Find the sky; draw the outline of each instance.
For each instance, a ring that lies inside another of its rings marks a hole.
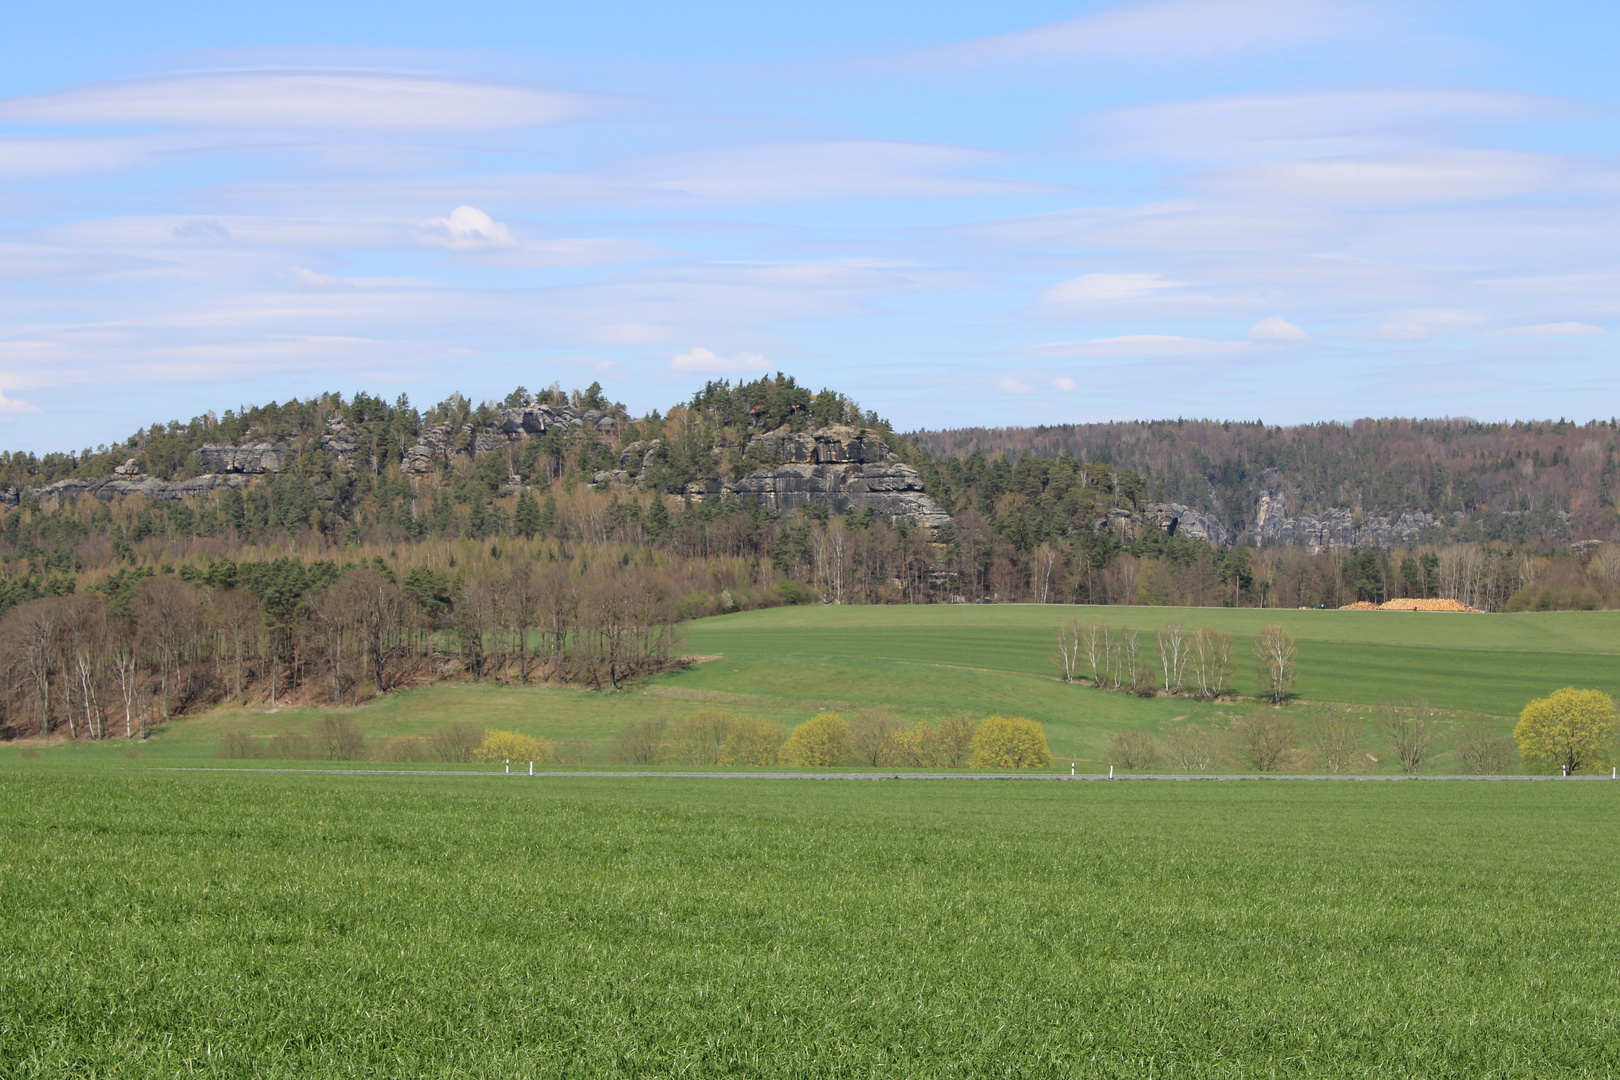
[[[847,393],[904,429],[1190,417],[1293,423],[1392,415],[1581,419],[1620,414],[1620,122],[1620,8],[1613,4],[1324,0],[938,3],[418,3],[68,3],[11,10],[0,61],[0,447],[47,453],[112,443],[149,424],[325,391],[408,394],[413,404],[596,381],[636,413],[685,400],[706,381],[779,371]]]

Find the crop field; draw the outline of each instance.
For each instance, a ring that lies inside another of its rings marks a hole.
[[[1620,786],[1603,782],[1383,783],[726,780],[272,775],[109,768],[57,760],[0,762],[0,1071],[8,1076],[439,1077],[799,1076],[1612,1077],[1620,1060],[1620,866],[1612,846]]]
[[[1096,619],[1149,631],[1175,619],[1189,628],[1208,626],[1234,634],[1239,691],[1254,691],[1248,644],[1266,622],[1281,621],[1298,639],[1299,698],[1361,708],[1421,695],[1455,721],[1484,717],[1507,734],[1524,703],[1567,684],[1620,691],[1620,612],[1572,612],[1505,615],[1016,605],[889,607],[817,606],[737,613],[687,624],[684,651],[705,659],[692,667],[610,694],[568,688],[459,683],[400,693],[347,712],[375,739],[428,732],[449,721],[469,721],[579,745],[579,763],[603,768],[612,736],[629,722],[711,708],[758,716],[792,727],[822,709],[890,708],[906,719],[936,719],[958,712],[1023,714],[1044,723],[1059,768],[1105,769],[1104,751],[1114,732],[1129,728],[1159,730],[1178,721],[1222,727],[1253,702],[1202,704],[1183,698],[1140,699],[1062,683],[1049,659],[1054,628],[1070,618]],[[172,724],[140,750],[156,763],[199,763],[216,757],[223,732],[238,731],[265,738],[283,731],[306,731],[331,709],[221,710]],[[49,752],[116,759],[125,749],[110,745]],[[1451,771],[1447,726],[1433,770]],[[1363,764],[1367,772],[1389,772],[1388,758]],[[1369,720],[1366,742],[1375,747],[1378,740]]]

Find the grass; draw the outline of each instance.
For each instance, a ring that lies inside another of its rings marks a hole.
[[[1611,846],[1620,783],[1407,784],[730,781],[281,776],[110,769],[49,759],[0,762],[0,1070],[9,1076],[413,1077],[852,1076],[1500,1077],[1613,1076],[1620,1055],[1620,875]]]
[[[546,737],[554,742],[586,740],[594,767],[606,764],[606,748],[616,732],[631,721],[716,707],[765,717],[790,727],[822,709],[892,708],[908,719],[936,719],[956,712],[1024,714],[1044,723],[1059,767],[1104,768],[1107,743],[1117,730],[1198,722],[1222,728],[1253,702],[1202,704],[1183,698],[1138,699],[1060,683],[1050,660],[1054,629],[1069,618],[1099,619],[1148,631],[1175,619],[1189,628],[1209,626],[1235,635],[1239,691],[1255,691],[1248,643],[1266,622],[1281,621],[1298,639],[1299,696],[1361,710],[1416,693],[1459,720],[1485,717],[1506,735],[1525,702],[1568,684],[1620,692],[1620,612],[1572,612],[1505,615],[1221,609],[1083,608],[1055,605],[836,607],[816,605],[742,613],[696,621],[686,627],[686,651],[709,660],[612,695],[565,688],[522,688],[460,683],[395,694],[351,713],[376,739],[429,732],[448,721],[464,720]],[[285,730],[309,731],[327,710],[221,710],[170,725],[146,746],[155,762],[199,762],[217,755],[221,734],[237,729],[263,738]],[[1363,767],[1385,773],[1393,768],[1368,720],[1365,741],[1383,760]],[[1444,742],[1432,766],[1443,771],[1457,767]],[[117,756],[122,748],[75,748],[74,754]]]

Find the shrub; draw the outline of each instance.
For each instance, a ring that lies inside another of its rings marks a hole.
[[[724,755],[724,749],[738,718],[729,712],[701,711],[680,718],[674,722],[669,731],[671,749],[678,761],[695,766],[712,766],[720,763]]]
[[[230,732],[223,735],[220,756],[229,759],[246,759],[259,757],[261,748],[259,741],[243,732]]]
[[[1189,724],[1172,732],[1170,742],[1172,754],[1181,770],[1201,772],[1207,771],[1214,763],[1217,746],[1214,733],[1204,727]]]
[[[377,755],[379,759],[394,762],[423,762],[431,760],[433,755],[427,740],[420,736],[398,736],[390,739]]]
[[[505,761],[531,762],[546,762],[551,760],[553,753],[551,744],[546,740],[525,735],[518,732],[491,729],[485,732],[482,741],[474,754],[475,759],[482,762],[497,763]]]
[[[1108,746],[1108,759],[1110,764],[1121,768],[1134,770],[1151,768],[1158,760],[1160,748],[1158,740],[1148,732],[1137,730],[1116,732]]]
[[[1518,755],[1513,740],[1498,734],[1493,725],[1485,721],[1477,721],[1465,727],[1457,740],[1455,750],[1458,758],[1465,770],[1475,775],[1496,775],[1508,772],[1513,766]]]
[[[614,761],[625,764],[652,765],[662,761],[664,752],[663,737],[668,721],[663,718],[650,718],[628,724],[616,735],[610,748],[610,755]]]
[[[970,756],[974,740],[978,733],[978,725],[965,714],[956,714],[941,721],[938,727],[938,758],[946,767],[959,768]]]
[[[726,765],[749,766],[769,766],[777,763],[779,751],[787,737],[787,730],[780,724],[757,718],[741,718],[734,723],[727,739],[721,761]]]
[[[849,728],[848,749],[858,763],[875,767],[891,767],[898,763],[903,753],[899,734],[905,727],[903,721],[890,710],[879,707],[859,710]]]
[[[1332,774],[1344,773],[1360,755],[1361,721],[1352,714],[1337,710],[1327,710],[1314,715],[1305,726],[1305,740],[1319,756],[1324,767]]]
[[[982,721],[973,740],[970,766],[976,768],[1036,768],[1048,766],[1052,760],[1043,727],[1038,723],[1023,717],[1011,717],[992,715]]]
[[[316,734],[316,739],[324,757],[329,760],[344,761],[365,759],[365,737],[348,716],[328,716],[322,720]]]
[[[909,766],[923,768],[937,767],[941,763],[942,755],[940,730],[926,721],[918,721],[912,726],[898,729],[893,736],[896,748],[901,762]]]
[[[848,752],[849,727],[841,715],[830,712],[822,712],[795,727],[780,751],[783,764],[811,767],[824,767],[838,765],[846,760]]]
[[[1237,756],[1257,771],[1264,772],[1275,771],[1284,755],[1292,745],[1293,725],[1285,716],[1271,710],[1264,710],[1236,720],[1232,725]]]
[[[467,763],[473,760],[473,754],[482,743],[485,729],[476,725],[465,723],[454,723],[441,728],[432,735],[430,741],[432,751],[439,760],[454,763]]]
[[[1582,587],[1561,587],[1557,586],[1537,587],[1532,585],[1518,591],[1507,602],[1503,610],[1508,612],[1580,610],[1585,611],[1598,610],[1602,605],[1602,596],[1593,589]]]
[[[312,740],[308,734],[295,732],[285,732],[272,736],[268,743],[268,756],[288,760],[310,760],[314,757]]]

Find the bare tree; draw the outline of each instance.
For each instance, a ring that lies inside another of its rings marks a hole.
[[[1160,750],[1159,742],[1152,734],[1140,730],[1118,731],[1111,739],[1107,752],[1110,764],[1126,769],[1134,770],[1149,769],[1156,763]]]
[[[161,691],[161,716],[166,720],[170,714],[172,691],[187,652],[200,627],[201,605],[197,592],[190,584],[173,575],[163,574],[146,579],[138,586],[131,605],[138,640],[146,652],[156,660]]]
[[[944,764],[952,768],[958,767],[968,758],[978,727],[964,714],[956,714],[941,721],[938,726],[938,739],[939,755]]]
[[[1189,657],[1189,644],[1181,623],[1171,623],[1154,635],[1162,678],[1162,688],[1171,695],[1180,694],[1185,684],[1185,672]]]
[[[67,597],[63,603],[63,666],[67,676],[64,688],[64,699],[69,717],[70,735],[77,736],[73,696],[78,696],[78,709],[82,714],[87,736],[94,740],[105,736],[105,720],[101,696],[108,630],[106,606],[99,598],[91,595]]]
[[[1106,625],[1093,621],[1085,624],[1082,630],[1085,655],[1091,671],[1093,685],[1101,688],[1105,686],[1108,667],[1108,631]]]
[[[227,589],[215,594],[209,606],[209,620],[225,645],[234,667],[233,695],[237,701],[243,701],[245,664],[248,656],[256,651],[257,639],[263,620],[260,600],[251,593],[241,589]]]
[[[663,736],[668,721],[662,718],[650,718],[626,724],[611,742],[610,754],[614,760],[625,764],[650,765],[659,763],[663,757]]]
[[[895,765],[901,756],[902,748],[896,737],[905,724],[889,709],[879,707],[859,710],[854,716],[849,729],[849,748],[856,761],[875,767],[887,767]]]
[[[1475,775],[1495,775],[1509,772],[1518,757],[1517,748],[1512,738],[1502,736],[1488,721],[1476,721],[1465,727],[1457,740],[1455,748],[1458,757],[1469,771]]]
[[[1216,748],[1215,734],[1207,728],[1190,724],[1172,731],[1170,747],[1179,767],[1184,771],[1201,772],[1208,771],[1214,763]]]
[[[53,695],[52,689],[59,662],[59,638],[64,617],[60,598],[47,597],[29,601],[14,608],[7,614],[4,621],[6,645],[5,654],[11,666],[19,670],[35,707],[37,733],[44,736],[50,732]]]
[[[1294,734],[1293,723],[1282,714],[1263,710],[1238,719],[1232,725],[1237,755],[1257,771],[1268,772],[1277,770],[1282,757],[1290,748]]]
[[[1360,752],[1361,721],[1346,711],[1328,709],[1315,713],[1304,726],[1304,736],[1307,743],[1320,757],[1324,766],[1330,773],[1341,774],[1352,764]]]
[[[714,766],[721,762],[725,747],[738,718],[731,713],[712,711],[700,711],[677,719],[669,728],[670,746],[677,758],[684,763],[695,766]]]
[[[1413,774],[1417,772],[1432,748],[1438,733],[1435,713],[1424,699],[1413,696],[1400,704],[1386,706],[1382,711],[1381,728],[1404,773]]]
[[[1288,697],[1295,680],[1295,640],[1282,625],[1273,623],[1265,627],[1255,641],[1253,650],[1256,661],[1256,674],[1264,695],[1278,706]]]
[[[1053,662],[1062,670],[1064,682],[1072,684],[1084,647],[1084,631],[1077,619],[1072,619],[1058,628],[1055,632],[1057,647],[1052,657]]]

